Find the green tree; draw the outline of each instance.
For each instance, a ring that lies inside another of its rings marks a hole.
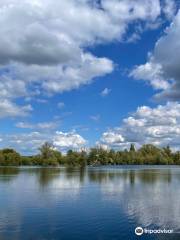
[[[135,145],[131,143],[130,148],[130,152],[135,152],[136,151],[135,146]]]
[[[164,153],[167,154],[168,157],[171,157],[172,153],[170,146],[168,144],[168,146],[163,148]]]
[[[39,148],[40,152],[40,164],[44,166],[46,166],[50,165],[54,166],[58,165],[58,160],[56,156],[57,156],[57,152],[53,149],[53,145],[51,143],[47,142],[46,142]]]
[[[2,165],[11,166],[21,165],[21,158],[20,154],[16,152],[16,151],[12,149],[6,148],[7,149],[3,149],[1,152],[4,159]]]
[[[52,155],[53,145],[51,143],[47,142],[46,142],[39,148],[41,155],[41,157],[44,159],[50,159],[48,158],[52,157],[53,153]]]

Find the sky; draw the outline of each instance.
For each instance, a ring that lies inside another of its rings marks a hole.
[[[126,149],[132,142],[138,148],[145,144],[153,144],[159,147],[170,145],[175,150],[180,150],[180,27],[180,18],[179,1],[169,0],[62,0],[0,0],[0,7],[0,144],[0,148],[8,147],[13,148],[23,154],[34,154],[38,152],[38,148],[46,141],[51,142],[56,149],[64,152],[70,149],[78,150],[98,146],[108,149]]]

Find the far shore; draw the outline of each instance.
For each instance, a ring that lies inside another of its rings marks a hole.
[[[106,149],[99,147],[92,148],[86,151],[84,150],[68,150],[65,155],[59,151],[55,149],[51,143],[45,142],[39,149],[39,154],[34,155],[30,156],[24,156],[17,152],[16,150],[8,148],[2,149],[0,151],[0,166],[23,166],[46,167],[57,167],[61,166],[76,167],[81,167],[90,166],[94,167],[101,166],[152,166],[156,165],[157,166],[163,165],[174,166],[180,165],[180,151],[174,151],[168,146],[160,148],[151,144],[145,144],[140,149],[136,149],[134,144],[130,145],[129,149]]]

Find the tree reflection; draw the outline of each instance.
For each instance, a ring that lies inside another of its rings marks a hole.
[[[62,170],[59,168],[38,168],[40,169],[36,169],[36,175],[38,179],[38,183],[39,183],[41,187],[47,187],[54,179],[59,178]]]
[[[145,184],[155,184],[155,183],[160,181],[165,182],[171,182],[172,178],[171,170],[169,169],[164,170],[152,169],[154,170],[144,169],[146,170],[136,172],[136,179],[137,179],[141,182]]]
[[[144,184],[150,184],[148,185],[154,184],[159,181],[167,182],[171,183],[172,179],[171,169],[157,170],[159,169],[117,169],[113,170],[113,169],[104,170],[93,168],[95,169],[90,169],[88,172],[88,176],[89,180],[93,182],[102,183],[116,180],[117,179],[122,179],[122,181],[128,181],[129,185],[133,186],[136,182],[140,182]]]
[[[59,182],[59,185],[65,181],[68,182],[72,182],[74,179],[76,182],[83,183],[86,175],[86,168],[84,167],[76,168],[78,167],[74,167],[68,166],[70,167],[52,168],[42,168],[36,169],[36,170],[35,174],[38,180],[39,185],[42,187],[50,187],[53,182],[56,181],[56,183]]]
[[[0,167],[0,182],[9,182],[14,180],[14,177],[15,179],[18,175],[20,170],[18,169],[20,168],[12,167]]]
[[[76,179],[82,184],[84,183],[86,178],[91,182],[95,182],[101,184],[101,183],[115,181],[116,179],[128,182],[132,187],[138,182],[145,184],[151,185],[157,183],[155,182],[161,181],[171,183],[172,177],[171,169],[153,169],[149,168],[145,169],[141,169],[135,168],[137,169],[115,168],[100,168],[92,167],[88,168],[84,167],[72,167],[67,167],[53,168],[29,168],[7,167],[0,167],[0,181],[11,181],[20,173],[28,174],[29,175],[34,176],[38,179],[38,183],[43,187],[47,186],[55,179],[63,177],[67,179]],[[173,176],[180,180],[179,174],[174,174]]]

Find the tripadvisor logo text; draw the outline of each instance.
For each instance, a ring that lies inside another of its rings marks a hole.
[[[141,227],[136,227],[135,232],[136,235],[141,236],[143,234],[172,234],[173,232],[173,230],[171,229],[150,229],[144,228],[144,229]]]

